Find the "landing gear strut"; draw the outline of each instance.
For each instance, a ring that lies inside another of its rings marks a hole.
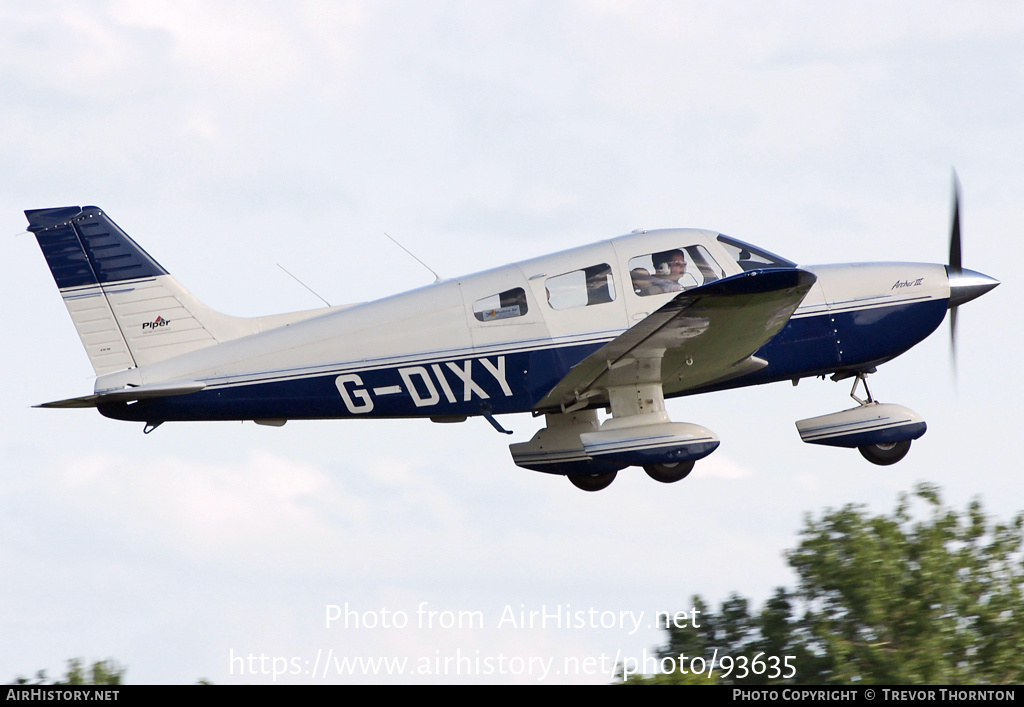
[[[887,466],[902,460],[908,452],[912,441],[925,433],[927,425],[916,413],[900,405],[879,402],[874,399],[867,384],[865,372],[840,372],[832,377],[837,381],[850,376],[856,376],[849,396],[858,403],[858,407],[836,413],[798,421],[797,427],[803,441],[807,443],[858,449],[863,457],[873,464]],[[864,398],[858,396],[858,388],[862,385]]]
[[[867,374],[862,372],[856,374],[853,386],[850,393],[850,397],[862,406],[875,403],[867,384]],[[858,385],[863,385],[867,399],[865,400],[858,397],[856,393],[857,391]]]
[[[910,450],[912,440],[906,439],[899,441],[871,444],[858,447],[859,452],[865,459],[874,464],[884,466],[895,464],[904,458]],[[876,403],[871,394],[867,384],[866,373],[857,373],[850,396],[862,406]],[[858,385],[862,385],[867,399],[863,400],[856,395]]]

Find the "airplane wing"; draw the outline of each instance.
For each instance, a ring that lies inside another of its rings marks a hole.
[[[660,382],[667,396],[755,371],[769,363],[752,355],[782,329],[816,280],[815,274],[794,268],[774,268],[751,271],[721,279],[681,293],[659,309],[575,366],[534,408],[538,411],[568,411],[608,401],[607,387]]]

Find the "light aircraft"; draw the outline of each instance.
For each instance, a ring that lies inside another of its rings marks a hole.
[[[871,463],[886,465],[899,461],[926,429],[925,421],[904,406],[878,403],[867,389],[866,376],[933,333],[949,309],[954,339],[957,307],[999,285],[997,280],[961,267],[958,192],[956,185],[948,265],[908,263],[849,264],[799,267],[785,258],[714,231],[685,229],[643,231],[435,284],[372,302],[255,318],[225,316],[203,305],[97,207],[59,207],[25,212],[97,375],[92,395],[42,404],[48,408],[96,407],[106,417],[143,422],[147,433],[167,421],[249,420],[278,427],[289,420],[336,418],[428,418],[436,422],[456,422],[480,415],[504,433],[495,415],[529,412],[546,423],[529,442],[509,445],[514,463],[524,468],[566,476],[576,487],[592,492],[606,487],[624,467],[639,466],[658,482],[677,482],[720,445],[717,435],[700,425],[669,420],[665,398],[816,376],[853,380],[854,408],[796,422],[804,442],[859,449]]]

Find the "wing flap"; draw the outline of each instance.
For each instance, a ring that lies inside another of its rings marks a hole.
[[[816,280],[815,274],[794,268],[773,268],[742,273],[681,293],[659,309],[578,364],[536,406],[536,410],[567,409],[607,401],[607,387],[644,383],[661,382],[666,393],[674,394],[751,372],[768,364],[752,355],[782,329]]]

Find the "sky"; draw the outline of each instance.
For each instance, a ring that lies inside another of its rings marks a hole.
[[[68,658],[118,660],[131,683],[600,683],[612,681],[616,663],[641,659],[663,641],[655,612],[689,611],[696,593],[716,605],[735,590],[760,605],[777,586],[795,586],[783,552],[795,546],[807,515],[853,503],[884,514],[919,481],[935,482],[956,509],[979,497],[990,514],[1005,519],[1022,509],[1019,332],[1024,323],[1012,254],[1024,215],[1024,6],[1015,2],[464,2],[166,2],[0,2],[0,218],[11,276],[1,279],[4,384],[0,407],[0,680],[63,671]],[[506,444],[528,440],[540,425],[527,414],[500,418],[515,435],[499,435],[481,418],[444,426],[422,421],[294,421],[279,429],[244,423],[173,423],[144,436],[141,425],[104,419],[92,410],[33,410],[32,405],[92,392],[91,367],[22,213],[33,208],[97,204],[195,295],[220,312],[248,316],[314,308],[323,304],[277,266],[283,266],[332,304],[365,301],[429,284],[434,276],[383,236],[388,233],[448,278],[647,228],[707,227],[759,245],[802,264],[882,261],[947,262],[953,167],[962,182],[963,265],[1000,279],[1003,285],[959,311],[956,378],[952,372],[948,325],[869,379],[875,398],[908,406],[928,421],[929,431],[895,467],[875,467],[851,451],[802,444],[794,421],[851,407],[848,382],[806,380],[669,401],[671,418],[714,429],[723,442],[684,482],[664,486],[631,468],[602,493],[581,493],[564,479],[516,468]]]

